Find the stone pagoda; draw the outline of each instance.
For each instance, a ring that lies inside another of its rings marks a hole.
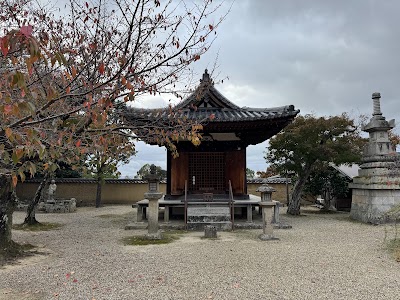
[[[369,123],[363,126],[362,130],[369,133],[369,139],[368,143],[365,147],[358,176],[354,177],[353,182],[349,186],[352,190],[352,195],[351,218],[368,223],[382,223],[388,221],[387,212],[396,205],[400,205],[400,170],[399,166],[400,158],[395,149],[389,141],[388,131],[395,127],[395,120],[386,121],[382,114],[380,107],[380,93],[372,93],[373,105],[373,115]]]

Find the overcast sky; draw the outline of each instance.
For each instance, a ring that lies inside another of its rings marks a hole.
[[[230,78],[216,86],[219,91],[238,106],[263,107],[272,107],[292,104],[304,114],[313,113],[318,116],[338,115],[345,111],[354,117],[364,114],[371,116],[372,112],[371,93],[381,92],[381,109],[387,120],[395,119],[399,125],[400,116],[400,0],[337,0],[333,1],[303,0],[236,0],[227,18],[217,31],[218,36],[211,50],[193,67],[200,75],[206,67],[211,69],[218,53],[218,78]],[[133,157],[130,164],[120,167],[122,177],[136,175],[137,170],[145,163],[154,163],[166,169],[166,152],[164,148],[137,143],[138,156]],[[247,166],[255,171],[267,169],[264,157],[265,143],[248,147],[247,154]],[[145,104],[151,107],[160,106],[160,99],[155,99]],[[395,131],[400,134],[400,124]],[[232,2],[228,1],[226,7]]]

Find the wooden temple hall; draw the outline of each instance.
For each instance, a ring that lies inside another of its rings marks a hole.
[[[227,99],[216,89],[212,80],[206,70],[197,88],[190,96],[175,107],[182,115],[191,120],[201,120],[212,114],[216,117],[211,119],[203,126],[201,143],[197,147],[188,141],[180,141],[176,146],[180,157],[174,158],[171,153],[167,151],[167,182],[166,195],[159,201],[159,205],[166,207],[166,222],[171,214],[182,212],[182,206],[185,211],[185,221],[187,217],[187,210],[192,204],[213,203],[229,203],[238,207],[252,209],[261,199],[248,194],[246,182],[246,150],[249,145],[253,145],[263,142],[278,133],[294,119],[299,112],[291,105],[272,108],[261,108],[239,107]],[[144,116],[149,119],[160,118],[160,110],[144,110],[132,109],[126,113],[125,117],[133,121]],[[143,210],[147,205],[145,200],[138,203],[138,210]],[[251,212],[247,212],[248,219]],[[235,213],[233,209],[232,218]]]

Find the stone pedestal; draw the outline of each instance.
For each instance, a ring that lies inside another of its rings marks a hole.
[[[147,211],[148,227],[148,232],[146,235],[147,238],[152,239],[161,239],[161,234],[159,230],[158,220],[159,208],[158,201],[162,196],[163,194],[159,192],[148,192],[144,194],[145,198],[149,200],[148,213]]]
[[[260,235],[259,238],[264,241],[269,240],[278,240],[278,238],[274,237],[273,231],[273,227],[274,228],[272,223],[273,219],[273,210],[276,204],[276,203],[270,201],[268,202],[262,202],[261,201],[260,206],[262,210],[263,226],[263,234]]]
[[[205,231],[205,236],[203,237],[208,238],[217,238],[217,227],[212,225],[207,225],[204,227]]]

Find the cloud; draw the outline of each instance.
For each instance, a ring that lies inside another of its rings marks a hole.
[[[293,0],[278,1],[274,0],[238,0],[233,3],[232,9],[227,18],[217,30],[218,36],[211,49],[193,66],[200,78],[205,68],[211,69],[218,55],[218,68],[213,75],[219,74],[220,79],[230,77],[217,87],[228,99],[240,106],[263,107],[272,107],[292,104],[304,114],[313,113],[317,115],[335,115],[347,112],[354,117],[363,114],[372,116],[372,92],[382,92],[381,106],[383,114],[387,120],[396,118],[399,125],[400,97],[399,79],[400,75],[400,20],[398,16],[400,9],[400,2],[396,0],[339,0],[335,1]],[[157,148],[143,148],[143,152],[133,159],[132,165],[134,170],[142,163],[156,161],[166,163],[165,149]],[[263,159],[266,143],[249,147],[247,151],[247,165],[254,170],[264,170],[266,165]],[[169,100],[154,98],[142,103],[149,108],[159,104],[167,104]],[[232,2],[228,0],[223,6],[226,10]],[[395,131],[400,134],[400,124]]]

